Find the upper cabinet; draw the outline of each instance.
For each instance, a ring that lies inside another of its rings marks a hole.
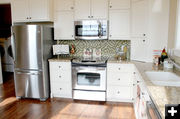
[[[55,9],[54,7],[55,11],[74,11],[74,0],[54,0],[54,5]]]
[[[54,39],[57,40],[74,40],[74,0],[54,0],[54,7],[55,5],[54,10]]]
[[[107,19],[108,11],[108,1],[106,0],[75,0],[75,18],[76,20],[89,19]]]
[[[35,0],[14,0],[11,2],[12,8],[13,23],[14,22],[31,22],[48,21],[53,21],[52,8],[53,4],[52,6],[52,0],[37,0],[39,1]]]
[[[112,9],[130,9],[130,0],[110,0],[109,3],[109,7],[110,11]]]
[[[109,7],[109,40],[130,40],[130,0],[110,0]]]
[[[109,39],[112,40],[129,40],[130,38],[130,14],[129,10],[111,10],[109,13]]]
[[[132,8],[131,12],[132,16],[131,19],[132,17],[131,24],[132,24],[131,27],[131,36],[134,37],[145,37],[147,35],[148,23],[148,1],[146,0],[141,0],[139,1],[132,1],[132,6],[131,10]]]

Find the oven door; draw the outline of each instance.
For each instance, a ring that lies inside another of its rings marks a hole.
[[[106,89],[106,68],[104,67],[100,67],[84,66],[77,66],[75,67],[72,68],[73,77],[72,75],[73,81],[73,89],[80,90],[90,90],[101,91],[105,91]]]
[[[77,39],[90,40],[103,39],[107,39],[107,20],[85,20],[81,21],[75,21],[75,38]]]

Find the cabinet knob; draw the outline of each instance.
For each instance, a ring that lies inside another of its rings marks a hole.
[[[116,92],[119,94],[120,94],[120,91]]]
[[[31,17],[28,18],[31,19]]]
[[[62,88],[59,89],[62,90]]]
[[[74,37],[74,35],[71,36]]]
[[[30,19],[28,17],[25,19]]]
[[[131,99],[134,100],[134,98]]]
[[[138,84],[140,81],[137,81]]]
[[[88,18],[91,18],[89,15]]]
[[[145,42],[145,40],[142,41]]]
[[[108,36],[112,37],[112,35],[110,35]]]
[[[146,34],[143,34],[143,36],[146,36]]]
[[[118,68],[118,70],[121,70],[121,68]]]
[[[110,6],[108,7],[112,8],[112,6]]]
[[[61,76],[58,77],[61,78]]]
[[[120,77],[118,80],[120,81]]]
[[[73,7],[69,8],[72,10],[75,8]]]
[[[132,85],[135,86],[135,84]]]
[[[93,16],[90,17],[93,18]]]
[[[61,66],[58,67],[61,68]]]

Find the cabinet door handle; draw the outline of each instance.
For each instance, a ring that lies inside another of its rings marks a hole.
[[[25,19],[30,19],[28,17]]]
[[[110,6],[108,7],[112,8],[112,6]]]
[[[89,15],[88,18],[91,18]]]
[[[122,79],[119,78],[118,80],[120,81]]]
[[[142,41],[145,42],[145,40]]]
[[[118,70],[121,70],[121,68],[118,68]]]
[[[116,92],[119,94],[120,94],[120,91]]]
[[[74,35],[71,36],[74,37]]]
[[[62,88],[60,88],[58,89],[62,90]]]
[[[28,18],[31,19],[31,17]]]
[[[61,66],[58,67],[61,68]]]
[[[112,37],[112,35],[109,36]]]
[[[146,36],[146,34],[143,34],[143,36]]]
[[[75,8],[73,7],[69,8],[72,10]]]
[[[90,17],[93,18],[93,16]]]

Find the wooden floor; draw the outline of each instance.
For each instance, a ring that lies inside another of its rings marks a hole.
[[[59,99],[49,99],[45,102],[40,102],[39,100],[35,100],[27,99],[17,100],[15,97],[15,91],[14,87],[13,74],[9,74],[4,77],[5,81],[3,85],[0,85],[0,119],[135,119],[134,114],[133,108],[132,104],[125,103],[111,104],[103,102],[83,101],[71,101]]]

